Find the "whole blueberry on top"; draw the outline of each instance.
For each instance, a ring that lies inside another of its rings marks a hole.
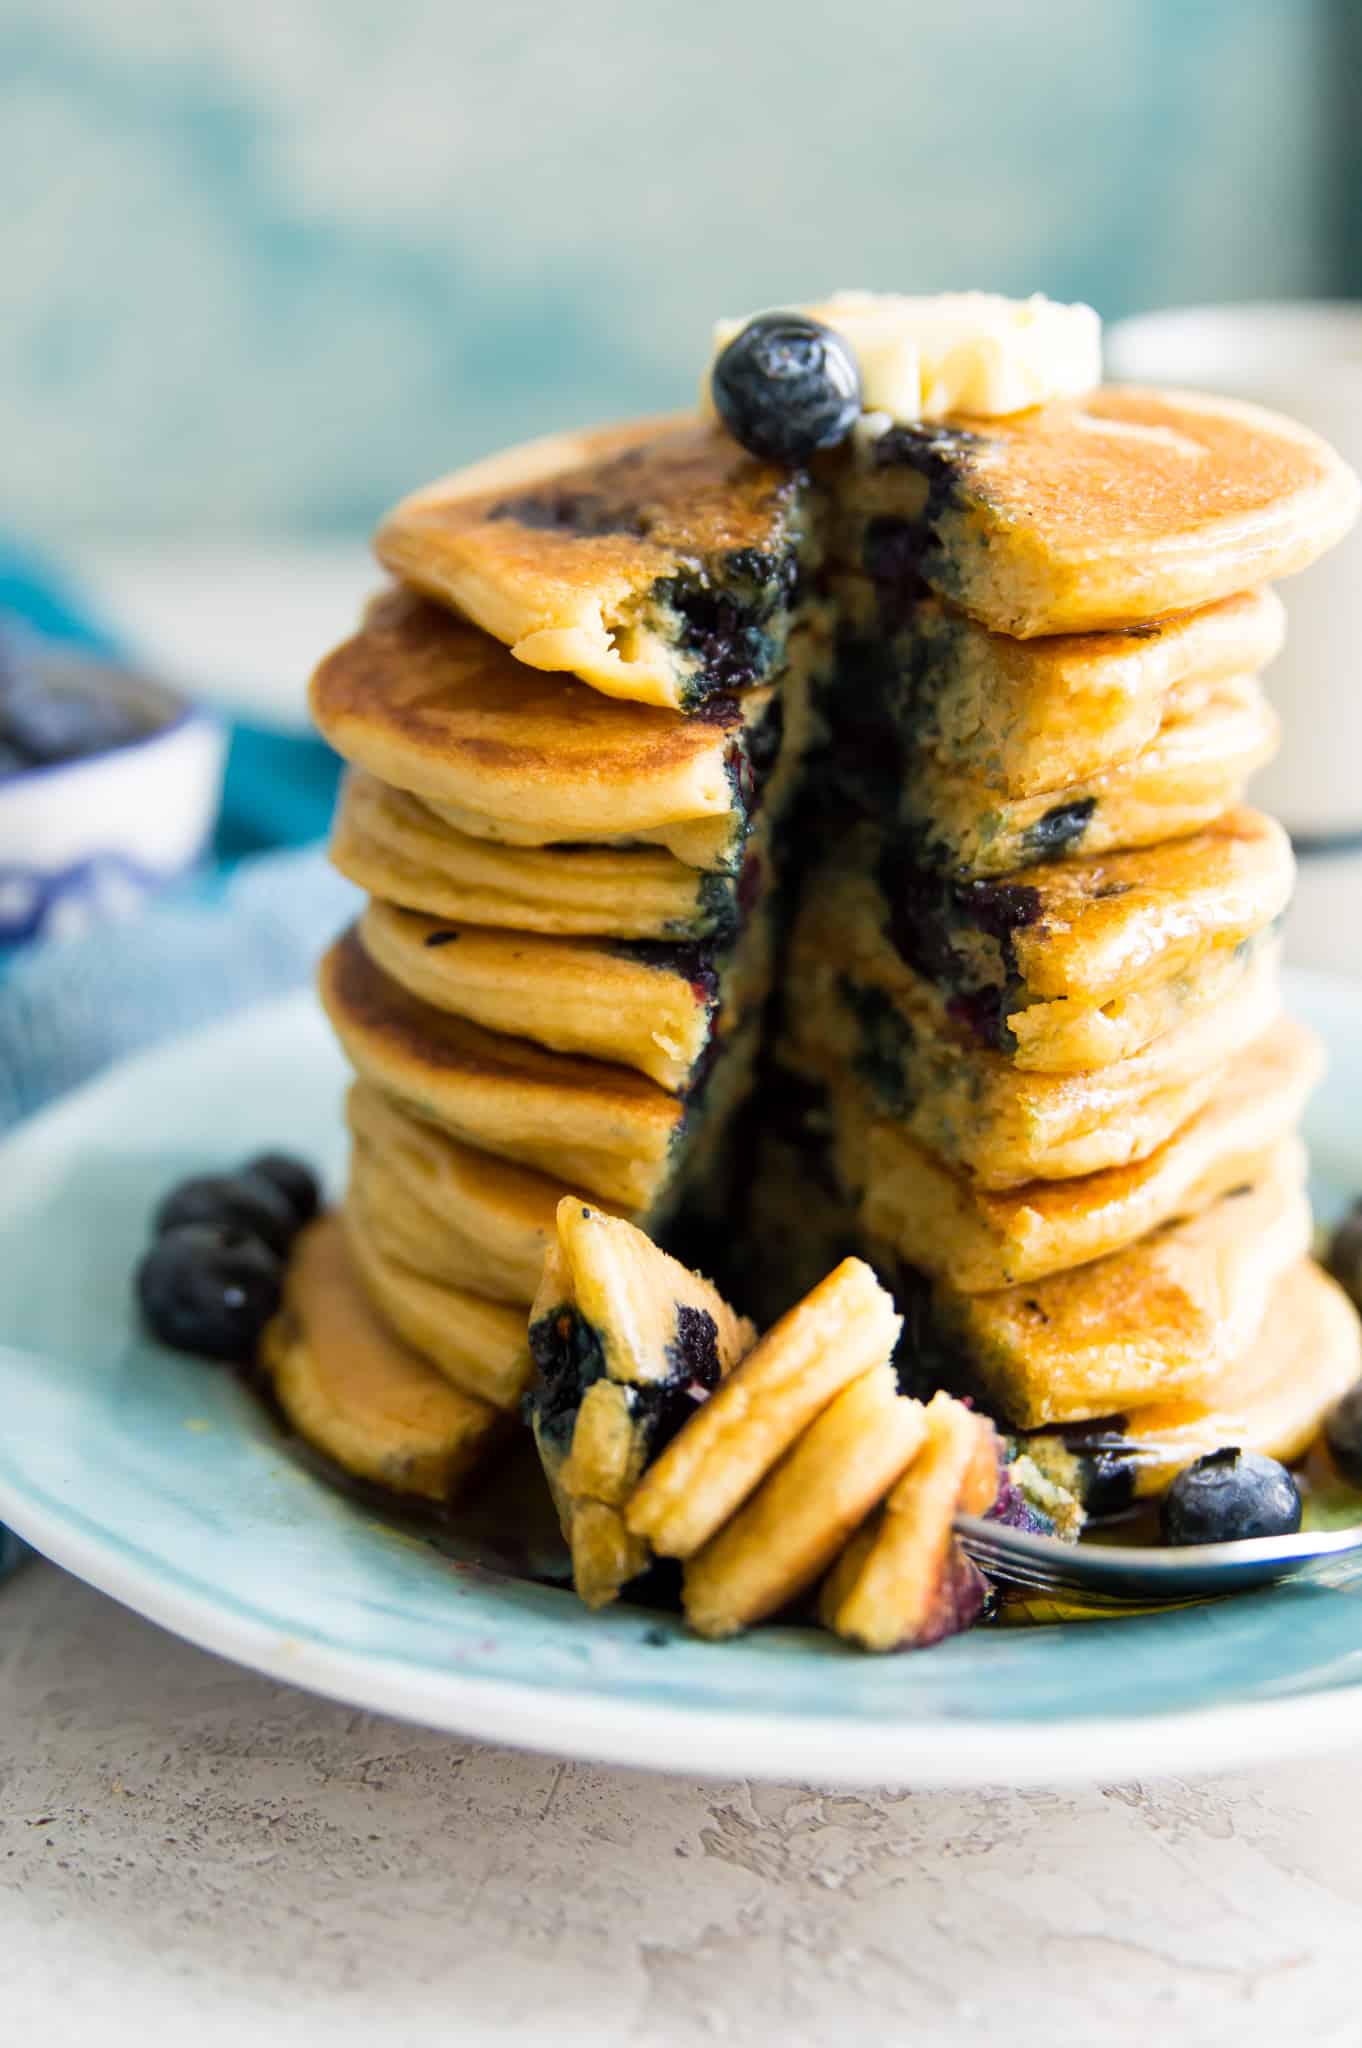
[[[1211,1544],[1294,1533],[1300,1527],[1302,1508],[1300,1493],[1290,1472],[1275,1459],[1227,1446],[1200,1459],[1177,1475],[1162,1503],[1160,1521],[1163,1542],[1170,1545]]]
[[[775,312],[753,318],[720,352],[711,372],[711,389],[716,410],[731,434],[750,452],[766,460],[791,465],[805,464],[817,451],[838,445],[847,437],[862,409],[860,368],[850,347],[837,333],[816,321],[795,313]]]
[[[1325,1439],[1333,1459],[1341,1474],[1356,1485],[1362,1486],[1362,1382],[1358,1382],[1330,1411],[1325,1424]]]
[[[258,1171],[194,1177],[174,1187],[160,1205],[153,1220],[153,1235],[160,1237],[188,1226],[209,1225],[225,1227],[254,1237],[278,1257],[285,1254],[300,1225],[290,1199],[273,1180]]]
[[[278,1189],[289,1203],[300,1227],[313,1219],[320,1207],[320,1191],[317,1177],[306,1164],[292,1156],[278,1152],[270,1152],[253,1157],[243,1170],[246,1175],[265,1178]]]

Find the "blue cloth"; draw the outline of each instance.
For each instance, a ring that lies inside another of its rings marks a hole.
[[[0,1132],[126,1055],[248,1003],[287,992],[306,983],[321,949],[357,907],[357,893],[331,870],[317,841],[328,827],[338,763],[318,741],[242,726],[233,729],[223,807],[214,844],[215,863],[127,922],[104,926],[75,941],[23,948],[7,957],[0,981]],[[104,653],[116,651],[98,623],[86,617],[76,596],[27,553],[0,546],[0,616],[7,612],[38,632]],[[18,1562],[24,1547],[0,1527],[0,1578]]]

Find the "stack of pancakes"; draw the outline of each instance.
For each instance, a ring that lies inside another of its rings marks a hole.
[[[659,420],[535,443],[417,493],[385,522],[377,550],[396,580],[314,678],[316,722],[349,764],[333,855],[371,902],[322,964],[322,998],[357,1076],[348,1106],[354,1146],[342,1221],[351,1270],[383,1324],[484,1419],[516,1415],[530,1369],[525,1327],[563,1195],[578,1195],[705,1260],[742,1304],[775,1314],[843,1254],[862,1250],[893,1283],[910,1320],[903,1377],[974,1392],[1044,1460],[1154,1486],[1213,1437],[1293,1456],[1358,1365],[1351,1313],[1311,1262],[1297,1119],[1319,1063],[1312,1040],[1280,1015],[1276,929],[1292,884],[1286,836],[1241,799],[1276,730],[1257,674],[1281,644],[1282,610],[1266,584],[1329,547],[1355,516],[1356,482],[1316,438],[1267,414],[1185,395],[1107,389],[1011,417],[868,434],[809,474],[758,462],[711,422]]]

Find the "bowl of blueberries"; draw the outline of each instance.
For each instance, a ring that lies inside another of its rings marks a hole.
[[[216,820],[227,742],[219,722],[158,681],[114,662],[41,637],[0,618],[0,952],[38,938],[73,936],[104,920],[129,914],[153,891],[189,869],[203,851]]]

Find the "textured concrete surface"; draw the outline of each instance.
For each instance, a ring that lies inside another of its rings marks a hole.
[[[211,2048],[247,2037],[279,2048],[444,2042],[594,2044],[893,2042],[1146,2045],[1153,2031],[1184,2048],[1259,2041],[1354,2048],[1359,2032],[1356,1958],[1362,1950],[1362,1782],[1355,1757],[1204,1783],[1165,1782],[1059,1793],[827,1795],[801,1788],[646,1777],[478,1747],[347,1710],[261,1680],[178,1643],[43,1564],[21,1574],[0,1598],[0,2040],[111,2048],[151,2039]]]

